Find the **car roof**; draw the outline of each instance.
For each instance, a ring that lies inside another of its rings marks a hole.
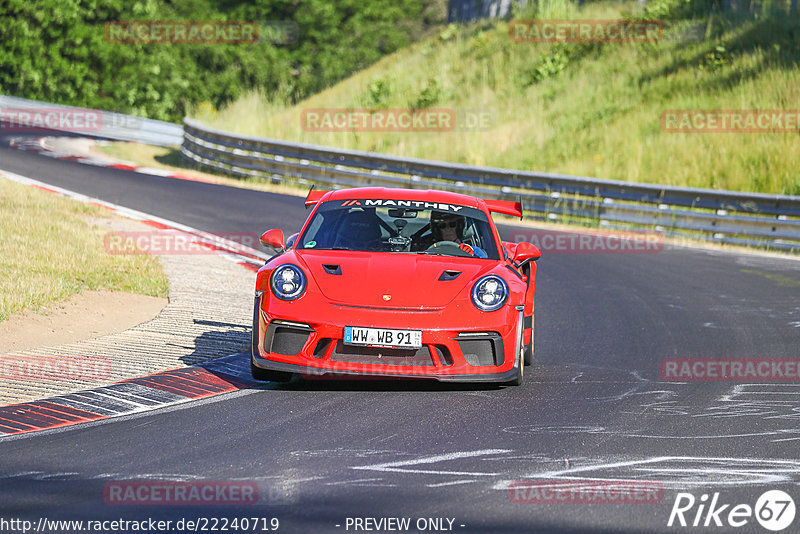
[[[335,200],[366,199],[403,200],[446,203],[481,209],[485,211],[485,206],[483,202],[475,197],[462,194],[443,191],[371,187],[363,188],[343,189],[332,191],[323,196],[318,201],[323,202]]]

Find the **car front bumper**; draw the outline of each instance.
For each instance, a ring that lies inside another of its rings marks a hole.
[[[280,301],[266,294],[256,297],[254,309],[254,331],[251,362],[258,368],[320,377],[355,376],[408,378],[430,378],[442,381],[473,382],[503,382],[514,378],[518,367],[523,316],[520,306],[508,305],[495,312],[480,312],[468,301],[455,303],[443,309],[418,310],[366,309],[320,302],[298,306],[294,303]],[[418,349],[401,349],[344,345],[343,338],[345,325],[422,331],[422,347]]]

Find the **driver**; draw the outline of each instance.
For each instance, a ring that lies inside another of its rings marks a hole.
[[[432,236],[434,245],[440,242],[451,242],[456,244],[464,251],[473,256],[486,257],[485,252],[479,248],[470,245],[464,242],[463,239],[466,222],[464,217],[453,213],[441,212],[435,211],[431,213],[430,222]]]

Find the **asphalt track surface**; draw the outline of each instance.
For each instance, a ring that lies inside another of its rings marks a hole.
[[[411,518],[407,533],[438,530],[417,520],[446,517],[438,531],[473,532],[558,532],[731,531],[722,513],[723,527],[693,528],[666,527],[678,493],[691,493],[699,502],[684,515],[691,525],[702,495],[718,495],[719,504],[754,504],[764,491],[781,488],[800,505],[800,387],[799,383],[666,382],[658,370],[663,358],[800,358],[800,262],[748,254],[667,247],[657,254],[547,254],[540,259],[536,298],[536,362],[519,388],[390,381],[293,382],[287,385],[271,384],[177,407],[102,422],[0,440],[0,518],[98,520],[262,517],[280,519],[279,532],[356,532],[353,518]],[[300,198],[88,166],[1,147],[0,168],[215,233],[259,232],[275,226],[294,232],[307,216]],[[107,505],[103,492],[108,482],[137,480],[236,481],[257,484],[258,504],[244,506]],[[533,496],[507,491],[516,480],[657,480],[663,489],[660,503],[532,503]],[[752,516],[738,532],[768,532]],[[786,532],[798,530],[799,516]]]

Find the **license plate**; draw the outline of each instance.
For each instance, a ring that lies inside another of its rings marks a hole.
[[[422,331],[414,330],[400,330],[346,326],[344,330],[344,343],[350,345],[370,345],[388,347],[419,348],[423,345],[421,341],[422,335]]]

